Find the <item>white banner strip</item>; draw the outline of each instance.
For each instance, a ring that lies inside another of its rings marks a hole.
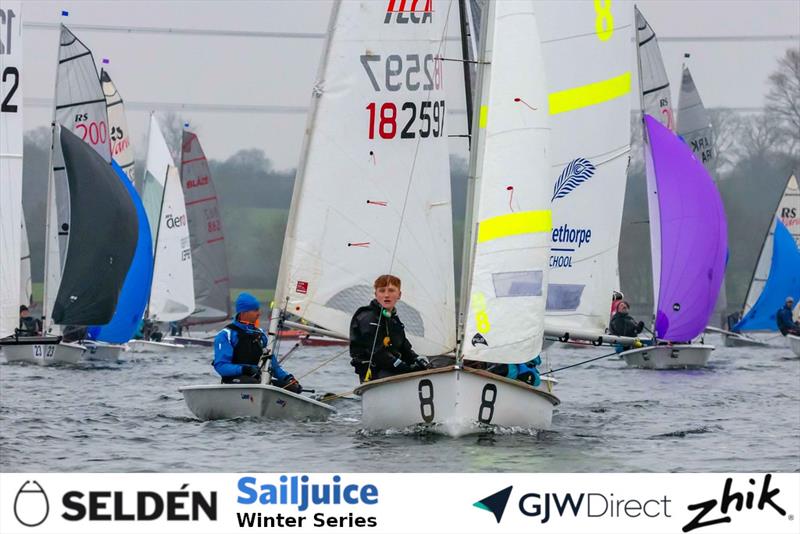
[[[0,475],[0,533],[220,533],[279,531],[303,532],[442,533],[689,533],[795,533],[799,532],[800,474],[339,474],[335,473],[283,474],[106,474],[4,473]]]

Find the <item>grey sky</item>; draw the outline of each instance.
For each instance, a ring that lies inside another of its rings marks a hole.
[[[126,102],[156,102],[234,106],[272,106],[307,107],[322,45],[321,38],[301,39],[95,31],[76,29],[76,33],[93,51],[97,62],[110,57],[109,71]],[[25,129],[48,125],[53,111],[41,103],[52,99],[56,56],[57,30],[53,27],[42,27],[35,23],[59,23],[62,9],[70,12],[64,23],[72,26],[141,27],[269,32],[324,33],[331,3],[320,0],[292,1],[99,1],[27,1],[23,3],[23,21],[36,24],[25,28]],[[790,41],[696,42],[673,42],[662,38],[661,49],[675,93],[684,52],[692,53],[690,66],[701,96],[708,107],[761,107],[766,87],[766,79],[787,47],[798,44]],[[751,36],[800,34],[800,0],[775,1],[651,0],[637,3],[660,38],[684,36]],[[181,114],[198,132],[208,157],[224,158],[243,148],[262,148],[280,169],[296,166],[306,118],[303,113],[208,112],[190,111]],[[138,153],[146,131],[148,111],[128,109],[128,118]],[[450,96],[456,99],[461,80],[457,65],[451,62],[445,75]],[[462,141],[451,141],[451,150],[460,153]],[[451,120],[450,133],[462,133]],[[459,50],[454,42],[451,52],[455,57]]]

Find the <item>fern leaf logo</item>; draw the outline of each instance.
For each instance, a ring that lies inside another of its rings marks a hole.
[[[582,183],[592,177],[595,171],[595,166],[588,160],[584,158],[577,158],[572,161],[564,168],[555,184],[553,195],[551,201],[562,198],[566,196]]]

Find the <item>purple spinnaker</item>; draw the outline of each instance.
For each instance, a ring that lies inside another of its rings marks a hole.
[[[658,288],[655,331],[657,338],[667,341],[678,342],[691,341],[703,331],[713,311],[723,279],[727,249],[727,226],[724,208],[719,192],[702,163],[696,159],[689,147],[655,118],[645,115],[650,161],[647,166],[648,180],[648,195],[657,200],[658,214],[651,213],[651,235],[658,233],[657,239],[653,239],[654,276]]]

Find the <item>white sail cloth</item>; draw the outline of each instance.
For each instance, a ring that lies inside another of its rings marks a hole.
[[[472,256],[467,268],[471,268],[465,282],[469,288],[464,310],[463,341],[459,352],[467,359],[494,362],[525,362],[536,356],[541,350],[547,289],[547,270],[552,222],[550,207],[550,172],[548,107],[545,80],[545,72],[533,1],[506,1],[487,4],[483,16],[478,91],[476,98],[477,128],[473,127],[472,155],[470,173],[475,179],[473,215]]]
[[[22,80],[23,66],[22,18],[21,1],[5,1],[0,8],[4,23],[2,40],[5,45],[0,53],[0,93],[4,108],[0,112],[0,338],[12,334],[19,324],[21,227],[24,222],[22,212],[23,88]]]
[[[441,74],[441,61],[447,18],[454,3],[439,3],[434,11],[431,2],[413,2],[417,10],[371,1],[335,2],[322,62],[312,93],[312,104],[292,201],[274,304],[329,330],[348,335],[352,313],[372,299],[374,278],[388,272],[402,279],[402,299],[398,306],[409,339],[418,353],[437,354],[455,349],[455,316],[448,147],[445,125],[446,107]]]
[[[123,170],[133,183],[135,174],[134,153],[130,140],[130,134],[124,109],[124,102],[116,87],[107,71],[103,69],[101,75],[102,90],[106,99],[109,128],[110,149],[112,158]]]
[[[639,71],[639,85],[641,94],[643,113],[648,114],[656,118],[665,126],[671,130],[675,131],[675,119],[672,107],[669,80],[667,76],[658,44],[656,34],[637,7],[634,7],[636,28],[637,56]]]
[[[567,332],[574,338],[577,332],[595,339],[604,332],[609,320],[609,307],[612,290],[618,289],[618,253],[630,144],[630,97],[632,78],[627,58],[631,39],[632,24],[630,7],[623,2],[614,2],[605,11],[592,3],[547,1],[537,3],[549,89],[552,156],[553,164],[550,172],[553,221],[550,249],[546,323],[548,333],[560,336]],[[606,22],[598,26],[598,17]]]

